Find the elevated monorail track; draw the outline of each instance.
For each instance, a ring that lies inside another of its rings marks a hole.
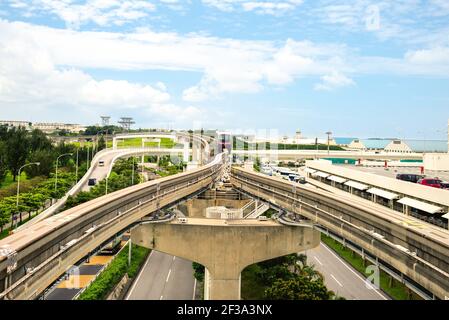
[[[361,202],[312,187],[309,187],[246,170],[234,166],[231,176],[231,182],[235,188],[239,190],[309,219],[334,233],[355,243],[368,253],[372,254],[388,264],[433,294],[437,298],[444,299],[449,297],[449,231],[431,225],[424,231],[410,223],[416,220],[418,225],[424,222],[398,213],[394,215],[387,210],[376,206],[371,206]]]
[[[101,197],[65,211],[39,222],[27,229],[18,232],[0,241],[0,291],[0,299],[34,299],[71,266],[88,254],[97,247],[115,235],[147,215],[169,206],[198,192],[207,188],[219,178],[222,169],[226,161],[225,154],[219,154],[211,163],[194,170],[130,187]]]

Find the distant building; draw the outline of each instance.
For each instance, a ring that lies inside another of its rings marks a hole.
[[[64,130],[68,132],[75,133],[79,133],[87,128],[78,124],[51,123],[45,123],[41,122],[35,123],[27,121],[21,121],[11,120],[13,121],[5,120],[0,120],[0,126],[4,125],[11,128],[14,127],[19,128],[17,127],[22,127],[28,130],[38,129],[46,133],[52,133],[58,131]]]
[[[397,139],[355,139],[348,145],[348,149],[356,150],[373,151],[382,151],[398,153],[424,153],[447,152],[448,150],[446,141],[434,140],[413,140],[407,139],[403,140]]]
[[[11,120],[13,121],[4,120],[0,120],[0,126],[6,126],[11,128],[14,127],[18,128],[21,127],[28,129],[30,129],[32,124],[33,123],[26,121],[19,121]]]
[[[387,145],[391,142],[391,140],[377,139],[354,139],[348,146],[349,149],[362,150],[368,151],[369,150],[384,150]]]
[[[410,153],[414,152],[406,142],[401,140],[393,140],[385,147],[384,151],[388,152],[403,153]]]
[[[442,171],[449,171],[449,120],[448,123],[448,134],[447,149],[448,153],[428,153],[424,154],[424,164],[425,170]]]
[[[62,130],[72,133],[80,133],[78,132],[83,131],[87,128],[78,124],[53,123],[33,123],[32,126],[33,129],[38,129],[46,133],[52,133],[58,131],[64,131]]]
[[[313,145],[317,144],[326,145],[328,144],[327,138],[308,138],[303,136],[301,131],[297,130],[294,137],[290,139],[287,135],[281,136],[283,137],[279,139],[271,138],[259,138],[255,137],[247,142],[260,143],[268,142],[272,144],[301,145]],[[335,139],[330,139],[328,143],[333,146],[337,145]]]

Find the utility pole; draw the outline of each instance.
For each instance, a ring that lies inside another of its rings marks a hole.
[[[89,152],[90,148],[88,144],[87,145],[87,171],[89,168]]]
[[[134,176],[135,172],[134,174],[135,169],[134,166],[135,166],[134,162],[135,160],[133,156],[132,158],[132,185],[134,185]]]
[[[74,154],[70,153],[65,153],[67,154],[63,154],[57,157],[56,164],[55,181],[55,194],[56,196],[57,189],[58,173],[58,167],[59,159],[64,156],[71,156]]]
[[[17,213],[19,213],[19,203],[20,185],[20,181],[21,171],[24,167],[32,165],[35,165],[40,166],[40,162],[34,162],[36,163],[31,163],[23,165],[20,169],[19,167],[18,175],[17,190],[16,201],[16,205]],[[14,222],[13,215],[12,213],[11,218],[11,226],[10,230],[12,231]],[[17,224],[16,225],[17,227]]]
[[[327,141],[328,147],[328,156],[330,153],[330,136],[333,134],[331,133],[333,132],[330,131],[326,132],[326,133],[328,137]]]
[[[76,183],[78,183],[78,175],[79,159],[79,148],[77,148],[76,155]]]

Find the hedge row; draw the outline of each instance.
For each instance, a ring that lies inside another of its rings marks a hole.
[[[147,257],[150,251],[149,249],[136,245],[132,246],[131,265],[128,267],[128,250],[125,248],[118,254],[110,264],[91,284],[78,298],[80,300],[104,300],[112,290],[120,281],[123,277],[127,273],[130,278],[134,278]]]

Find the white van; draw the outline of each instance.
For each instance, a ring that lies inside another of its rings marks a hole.
[[[187,223],[188,221],[188,219],[184,217],[179,217],[178,220],[178,222],[183,223]]]
[[[266,221],[269,219],[265,216],[259,216],[258,219],[260,221]]]

